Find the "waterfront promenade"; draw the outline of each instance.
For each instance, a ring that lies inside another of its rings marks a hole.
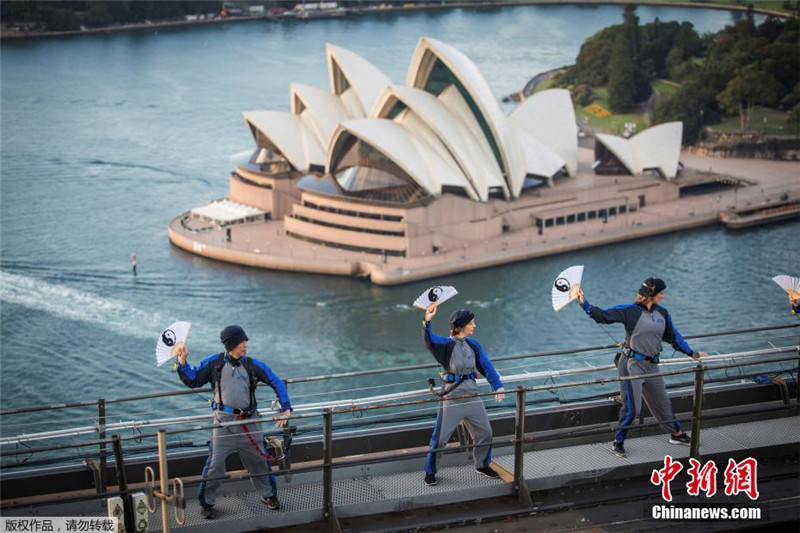
[[[719,213],[730,208],[753,207],[785,198],[800,199],[800,163],[756,160],[708,158],[683,152],[680,159],[686,167],[685,178],[702,174],[743,180],[754,185],[733,188],[715,193],[685,197],[675,201],[645,206],[637,211],[609,218],[545,228],[540,235],[535,227],[505,234],[501,237],[472,244],[453,242],[445,245],[435,254],[414,258],[388,257],[309,244],[285,235],[282,220],[232,226],[232,241],[227,243],[224,229],[192,233],[183,227],[179,216],[170,223],[170,239],[178,246],[201,256],[250,266],[291,271],[367,277],[375,284],[396,285],[456,273],[625,241],[648,236],[700,227],[718,223]],[[588,173],[593,155],[591,150],[579,149],[579,175],[565,180],[556,187],[592,187],[596,182],[615,178]]]

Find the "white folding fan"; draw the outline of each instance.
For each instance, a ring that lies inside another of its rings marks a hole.
[[[184,345],[191,328],[191,322],[180,321],[172,324],[160,334],[156,346],[155,352],[158,366],[160,366],[176,355],[180,347]]]
[[[772,280],[782,288],[794,299],[800,298],[800,278],[786,275],[779,275],[772,278]]]
[[[413,305],[415,307],[425,310],[432,303],[440,304],[458,294],[457,290],[451,286],[434,286],[423,292],[416,300]]]
[[[554,310],[558,312],[571,302],[577,298],[577,291],[580,285],[584,268],[582,264],[568,268],[560,273],[554,282],[551,290],[552,298],[552,303]]]

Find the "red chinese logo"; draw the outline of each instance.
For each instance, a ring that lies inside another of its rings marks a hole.
[[[724,473],[725,495],[730,496],[744,493],[752,500],[757,500],[759,496],[757,485],[757,460],[753,458],[748,458],[738,463],[733,459],[729,459]],[[708,499],[717,493],[717,477],[718,469],[713,459],[704,464],[694,458],[690,458],[687,473],[690,479],[686,485],[688,495],[697,496],[703,491]],[[664,468],[652,471],[650,480],[653,485],[662,487],[662,498],[668,502],[672,501],[670,482],[681,472],[684,466],[669,455],[664,457]]]
[[[705,493],[708,499],[717,493],[717,484],[716,477],[718,469],[713,459],[701,467],[701,463],[693,458],[689,458],[690,466],[687,472],[691,479],[687,484],[687,493],[692,496],[698,496],[701,491]]]
[[[651,483],[657,486],[662,484],[662,497],[665,501],[670,502],[672,501],[672,496],[670,487],[670,483],[683,468],[683,467],[679,462],[673,461],[671,456],[667,455],[664,459],[664,468],[660,470],[653,470],[651,474]]]
[[[759,496],[757,485],[757,461],[753,458],[748,458],[738,463],[731,458],[729,461],[724,473],[725,483],[725,494],[729,496],[738,494],[741,492],[745,493],[751,500],[756,500]]]

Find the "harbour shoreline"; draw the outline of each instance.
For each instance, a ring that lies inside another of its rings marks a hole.
[[[203,25],[244,22],[280,22],[280,17],[270,16],[266,15],[240,17],[234,16],[210,19],[161,21],[149,23],[126,24],[99,28],[88,28],[81,30],[55,31],[15,31],[4,28],[0,31],[0,40],[11,40],[31,38],[70,37],[85,35],[145,31],[150,30],[157,31],[161,29],[176,29]],[[504,7],[518,7],[536,5],[548,6],[565,5],[624,5],[630,3],[625,0],[521,0],[517,2],[504,1],[495,3],[479,2],[457,2],[445,4],[431,4],[395,7],[391,6],[379,9],[360,8],[352,10],[355,16],[433,10],[466,9],[490,9]],[[650,7],[675,7],[746,12],[747,6],[682,2],[667,2],[656,1],[640,3],[636,5]],[[754,13],[785,18],[792,18],[786,13],[754,7]]]

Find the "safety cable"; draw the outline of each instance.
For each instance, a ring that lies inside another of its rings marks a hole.
[[[385,368],[297,378],[290,378],[284,381],[288,384],[297,384],[323,380],[355,377],[378,374],[418,370],[439,367],[437,363],[417,365],[401,367]],[[501,361],[517,359],[532,358],[600,350],[618,347],[618,342],[613,345],[595,346],[535,353],[518,354],[496,357],[493,361]],[[86,401],[72,402],[16,408],[0,411],[0,416],[37,411],[78,407],[97,406],[97,400],[88,400]],[[210,388],[159,392],[142,395],[105,399],[106,405],[138,400],[211,392]],[[684,336],[688,340],[699,338],[713,337],[800,327],[799,323],[766,326],[710,333],[706,333]]]
[[[144,421],[147,423],[133,423],[131,427],[156,426],[169,425],[188,422],[188,420],[173,419],[169,420],[164,420]],[[776,351],[769,352],[769,350],[757,353],[756,352],[750,353],[730,354],[724,358],[726,359],[730,358],[734,355],[738,357],[760,355],[763,353],[780,353],[789,350],[795,350],[795,347],[786,347]],[[5,444],[22,441],[28,441],[32,439],[32,435],[23,435],[8,439],[2,439],[4,445]],[[71,434],[79,434],[80,432],[89,433],[96,432],[96,427],[76,428]],[[585,373],[588,369],[576,369],[571,371],[561,371],[557,373],[551,372],[552,375],[562,375],[572,373]],[[50,437],[62,436],[67,436],[63,431],[47,432]],[[112,432],[120,427],[110,427],[106,424],[105,429]],[[534,377],[526,375],[515,376],[519,379],[528,379]],[[591,367],[590,371],[604,370],[608,368],[601,367],[600,369]],[[755,364],[764,364],[773,361],[762,361]],[[356,412],[365,408],[352,409],[351,412]],[[344,402],[347,404],[352,404],[352,402]],[[690,361],[682,361],[686,364]],[[389,398],[383,397],[384,401]],[[339,405],[344,405],[341,401]],[[43,436],[36,438],[45,438]],[[375,400],[380,399],[376,397]]]

